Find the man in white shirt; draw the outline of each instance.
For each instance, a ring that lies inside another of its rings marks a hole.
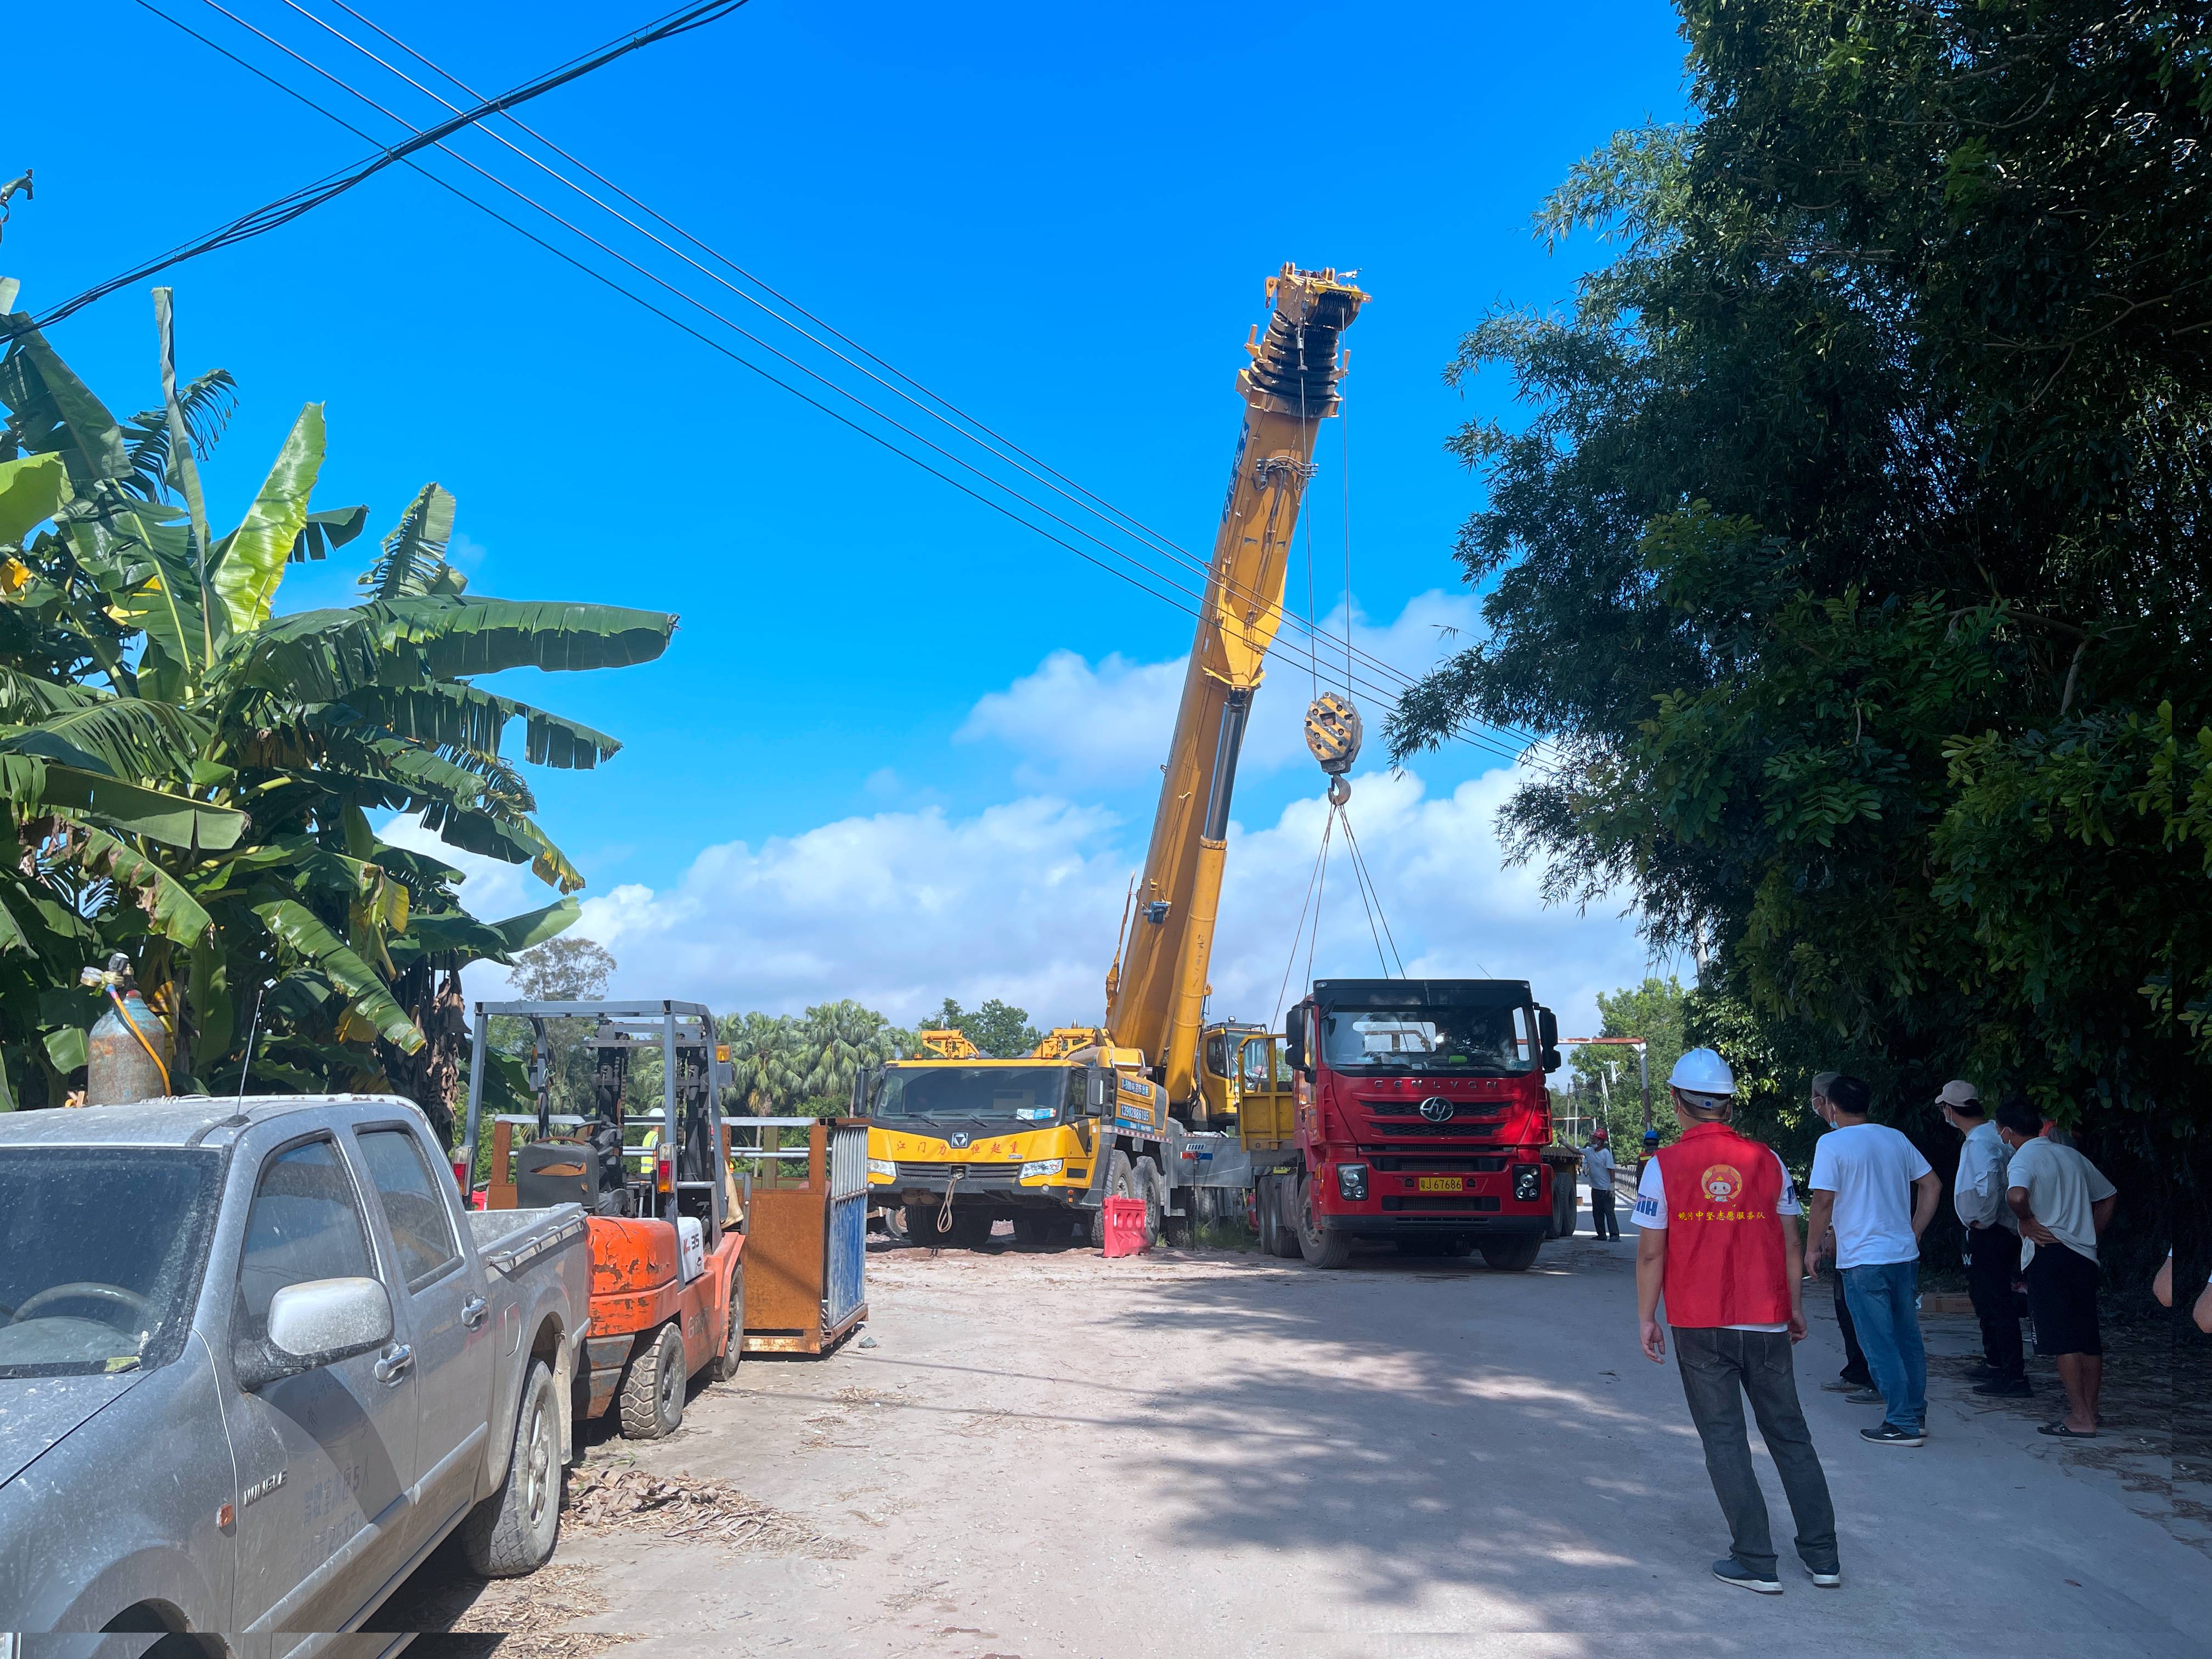
[[[1980,1326],[1984,1358],[1972,1388],[1976,1395],[2023,1397],[2033,1393],[2024,1370],[2024,1352],[2013,1287],[2019,1273],[2021,1243],[2017,1221],[2006,1201],[2008,1151],[1971,1082],[1956,1079],[1946,1084],[1936,1100],[1946,1121],[1964,1137],[1953,1186],[1954,1210],[1966,1233],[1966,1256],[1969,1293]]]
[[[1917,1315],[1917,1245],[1940,1199],[1941,1181],[1916,1147],[1898,1130],[1869,1122],[1872,1091],[1863,1080],[1844,1074],[1832,1080],[1826,1092],[1838,1126],[1816,1143],[1810,1183],[1813,1199],[1808,1224],[1817,1264],[1832,1224],[1847,1300],[1886,1412],[1881,1425],[1860,1432],[1871,1443],[1917,1447],[1924,1443],[1926,1363]],[[1868,1395],[1854,1395],[1851,1401],[1873,1403]]]
[[[2078,1151],[2040,1136],[2040,1117],[2026,1101],[2014,1097],[1999,1106],[1997,1130],[2011,1150],[2007,1198],[2022,1234],[2023,1267],[2039,1353],[2055,1357],[2069,1407],[2064,1419],[2040,1426],[2039,1433],[2063,1439],[2094,1437],[2099,1431],[2102,1350],[2096,1300],[2099,1278],[2098,1237],[2109,1224],[2117,1203],[2116,1188]]]
[[[1594,1231],[1600,1239],[1620,1240],[1620,1235],[1615,1213],[1614,1162],[1609,1149],[1607,1130],[1601,1125],[1594,1128],[1583,1156],[1583,1174],[1591,1193]]]

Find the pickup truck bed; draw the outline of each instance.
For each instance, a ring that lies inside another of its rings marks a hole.
[[[468,1212],[418,1109],[393,1097],[320,1096],[225,1101],[188,1099],[0,1116],[0,1631],[98,1632],[105,1628],[219,1632],[247,1659],[313,1650],[365,1620],[428,1553],[455,1531],[479,1571],[528,1571],[549,1555],[557,1528],[560,1467],[569,1453],[569,1392],[589,1316],[590,1265],[580,1208]]]

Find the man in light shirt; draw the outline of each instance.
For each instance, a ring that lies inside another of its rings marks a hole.
[[[1583,1156],[1583,1172],[1591,1194],[1594,1231],[1600,1239],[1620,1240],[1620,1235],[1615,1213],[1614,1164],[1606,1130],[1601,1125],[1594,1128]]]
[[[2014,1097],[1997,1109],[1997,1129],[2013,1153],[2008,1170],[2008,1202],[2021,1224],[2023,1266],[2039,1353],[2055,1357],[2069,1407],[2063,1419],[2040,1426],[2039,1433],[2064,1439],[2097,1437],[2103,1355],[2096,1301],[2099,1275],[2098,1237],[2108,1224],[2117,1204],[2116,1188],[2079,1151],[2041,1136],[2041,1119],[2026,1101]]]
[[[1917,1448],[1925,1443],[1926,1355],[1917,1322],[1917,1267],[1919,1242],[1940,1199],[1941,1180],[1917,1150],[1899,1130],[1869,1121],[1872,1091],[1863,1080],[1845,1074],[1832,1079],[1826,1092],[1838,1126],[1816,1143],[1810,1182],[1813,1198],[1808,1229],[1817,1260],[1830,1224],[1835,1231],[1837,1257],[1854,1322],[1886,1409],[1881,1425],[1860,1431],[1870,1443]],[[1848,1398],[1872,1403],[1864,1395]]]
[[[1965,1137],[1953,1186],[1954,1210],[1966,1231],[1968,1289],[1981,1331],[1984,1360],[1972,1388],[1976,1395],[2023,1397],[2033,1393],[2024,1370],[2024,1351],[2013,1287],[2019,1271],[2021,1244],[2017,1222],[2006,1201],[2008,1151],[1987,1116],[1974,1085],[1960,1079],[1946,1084],[1936,1100],[1946,1121]]]

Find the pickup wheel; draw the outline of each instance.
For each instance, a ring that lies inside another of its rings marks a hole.
[[[627,1438],[657,1439],[673,1433],[682,1423],[688,1377],[682,1336],[673,1322],[661,1326],[647,1346],[634,1356],[622,1384],[618,1403],[620,1431]]]
[[[1345,1233],[1325,1231],[1321,1227],[1312,1206],[1310,1176],[1301,1177],[1297,1190],[1297,1212],[1298,1218],[1296,1235],[1299,1251],[1309,1266],[1325,1270],[1340,1268],[1348,1262],[1352,1251],[1352,1239]]]
[[[1493,1270],[1513,1272],[1525,1271],[1535,1264],[1544,1239],[1540,1235],[1531,1232],[1510,1239],[1484,1240],[1480,1246],[1486,1264]]]
[[[741,1260],[732,1269],[728,1301],[728,1319],[723,1351],[710,1362],[707,1369],[709,1382],[723,1382],[733,1380],[743,1356],[744,1296],[743,1264]]]
[[[501,1489],[472,1510],[460,1528],[462,1546],[470,1568],[483,1577],[520,1577],[538,1570],[552,1554],[559,1528],[562,1484],[558,1403],[552,1372],[542,1360],[533,1361],[525,1381],[506,1477]]]

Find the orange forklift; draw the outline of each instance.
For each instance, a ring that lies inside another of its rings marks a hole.
[[[477,1002],[463,1144],[453,1162],[466,1201],[492,1209],[579,1203],[586,1210],[592,1261],[591,1322],[586,1341],[588,1370],[577,1379],[576,1417],[589,1419],[617,1407],[621,1434],[629,1438],[662,1438],[680,1426],[690,1377],[728,1380],[743,1355],[744,1221],[730,1180],[720,1103],[730,1068],[708,1009],[693,1002],[543,1001]],[[486,1185],[474,1186],[491,1018],[526,1019],[534,1035],[529,1078],[535,1115],[495,1115]],[[550,1020],[592,1019],[595,1026],[580,1046],[591,1063],[591,1115],[551,1111],[554,1050]],[[659,1111],[630,1115],[623,1103],[635,1057],[650,1051],[661,1059]]]

